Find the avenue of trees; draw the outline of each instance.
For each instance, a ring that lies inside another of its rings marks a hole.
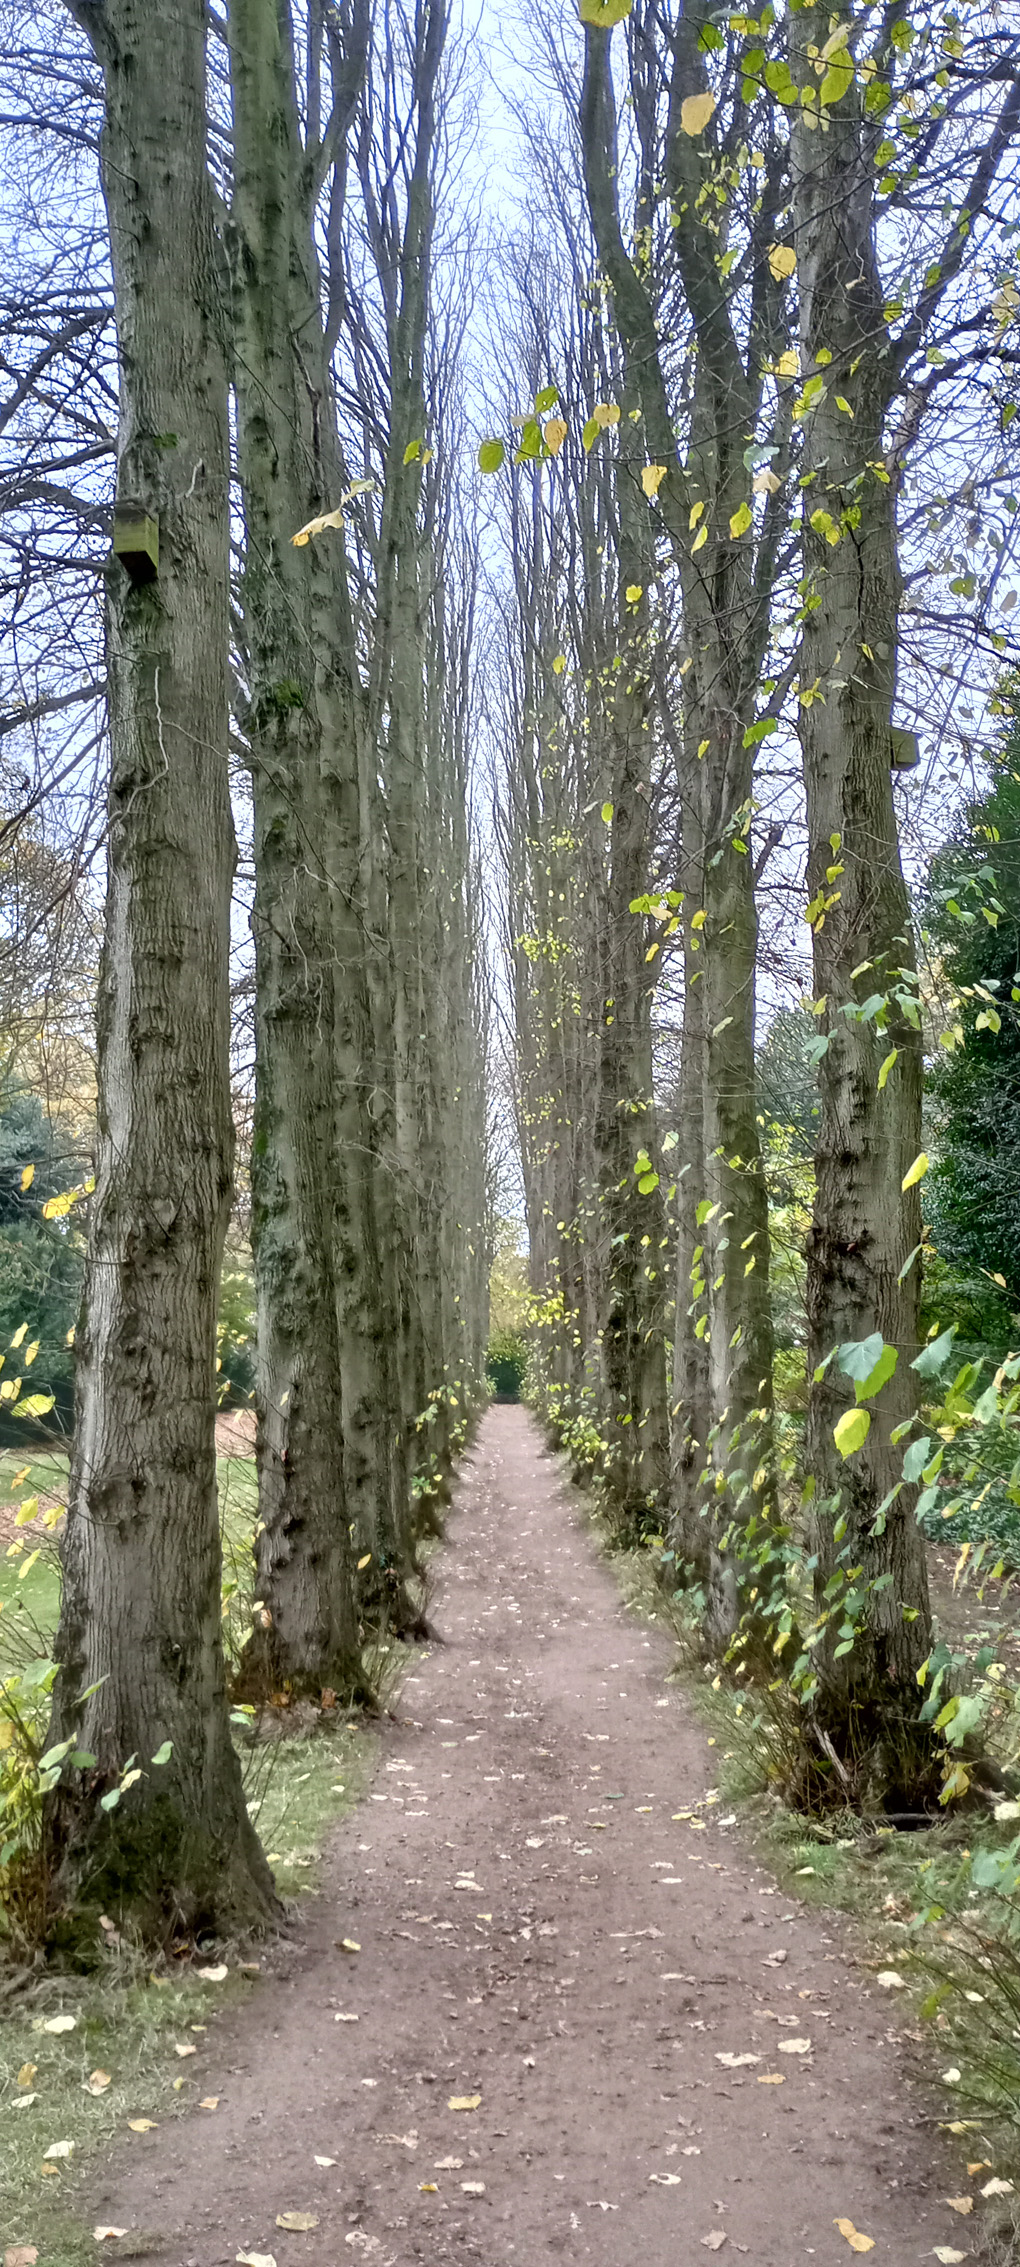
[[[933,1641],[921,1515],[937,1475],[917,1414],[942,1388],[961,1269],[988,1286],[974,1331],[1006,1354],[1016,1291],[1016,543],[1020,38],[996,4],[714,9],[703,0],[584,0],[504,25],[499,94],[526,185],[486,210],[487,57],[443,0],[52,0],[2,13],[7,271],[0,421],[0,1316],[14,1338],[34,1298],[33,1361],[73,1427],[51,1714],[35,1754],[50,1909],[134,1904],[144,1924],[265,1925],[278,1906],[246,1807],[230,1709],[280,1698],[373,1703],[372,1642],[427,1636],[420,1562],[484,1387],[493,1257],[499,1363],[528,1331],[530,1398],[578,1473],[596,1476],[621,1540],[657,1542],[664,1581],[687,1592],[707,1657],[788,1701],[803,1797],[908,1806],[946,1789],[946,1759],[918,1698]],[[258,1480],[250,1635],[227,1671],[216,1467],[225,1253],[252,1276]],[[784,1420],[794,1356],[802,1363],[795,1452]],[[517,1190],[526,1222],[530,1300],[518,1286]]]

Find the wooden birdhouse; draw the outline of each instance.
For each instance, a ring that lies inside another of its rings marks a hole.
[[[157,578],[159,567],[159,519],[148,514],[142,505],[129,499],[115,504],[113,554],[120,560],[136,585],[146,584]]]
[[[916,768],[920,762],[920,753],[917,735],[893,726],[890,733],[891,745],[891,764],[893,769],[904,770]]]

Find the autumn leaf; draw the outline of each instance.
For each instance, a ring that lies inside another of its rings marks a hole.
[[[760,2075],[756,2083],[768,2085],[777,2085],[785,2082],[783,2074],[776,2073],[772,2074]]]
[[[710,89],[700,94],[684,99],[681,108],[681,127],[684,134],[692,138],[702,133],[710,121],[717,106],[716,96]]]
[[[129,2130],[140,2133],[145,2133],[154,2129],[159,2122],[145,2117],[128,2121]]]
[[[175,2042],[175,2052],[179,2058],[184,2058],[194,2056],[198,2051],[195,2045],[189,2042],[183,2043],[179,2042]]]
[[[592,414],[593,421],[600,430],[612,428],[619,424],[621,416],[620,406],[612,402],[600,402],[595,405]]]
[[[77,2018],[69,2014],[62,2014],[52,2018],[36,2021],[33,2025],[33,2029],[41,2031],[51,2035],[59,2035],[67,2033],[76,2028]]]
[[[346,1938],[340,1941],[338,1948],[350,1955],[360,1953],[361,1947],[360,1943],[355,1940]]]
[[[926,1153],[922,1151],[915,1159],[902,1179],[901,1188],[904,1192],[919,1182],[928,1173],[930,1161]]]
[[[730,2052],[717,2052],[715,2058],[722,2066],[728,2069],[736,2069],[758,2064],[762,2059],[760,2055],[748,2052],[735,2054]]]
[[[727,2241],[726,2232],[717,2230],[709,2233],[701,2239],[702,2245],[712,2251],[719,2251]]]
[[[259,2254],[252,2252],[235,2254],[238,2267],[278,2267],[274,2255],[270,2254]]]
[[[20,1187],[23,1192],[28,1190],[31,1186],[35,1175],[35,1165],[32,1163],[27,1165],[23,1170],[20,1177]]]
[[[17,2085],[24,2087],[30,2087],[37,2073],[37,2064],[30,2062],[26,2062],[20,2068],[17,2074]]]
[[[663,465],[651,464],[643,468],[641,476],[641,483],[645,495],[651,499],[656,497],[663,481],[666,477],[668,467]]]
[[[548,421],[543,429],[543,437],[550,454],[554,457],[558,455],[567,436],[568,428],[566,422],[560,418],[555,418]]]
[[[87,2081],[87,2091],[94,2096],[99,2096],[108,2089],[112,2082],[112,2077],[110,2073],[101,2069],[96,2069],[90,2075]]]
[[[966,2258],[967,2254],[949,2246],[935,2246],[933,2256],[940,2263],[940,2267],[958,2267]]]
[[[95,2241],[100,2243],[108,2239],[114,2239],[124,2237],[128,2232],[127,2228],[101,2224],[93,2228],[93,2236]]]
[[[773,277],[778,282],[782,282],[792,276],[796,268],[796,254],[791,247],[773,243],[768,252],[768,264]]]
[[[324,2169],[333,2167],[337,2161],[333,2156],[315,2155],[313,2160],[317,2166]]]
[[[884,1970],[877,1973],[876,1980],[880,1987],[886,1990],[898,1990],[906,1988],[904,1979],[898,1972],[890,1970]]]
[[[673,2173],[662,2174],[654,2173],[649,2176],[650,2183],[668,2186],[681,2184],[681,2176]]]
[[[276,2225],[287,2232],[310,2232],[319,2226],[319,2219],[317,2215],[305,2212],[288,2212],[276,2215]]]
[[[460,2184],[462,2192],[469,2195],[480,2195],[486,2193],[485,2182],[464,2182]]]
[[[432,2194],[438,2193],[438,2184],[430,2182],[424,2182],[419,2184],[419,2192],[423,2193]]]
[[[752,525],[752,514],[746,499],[730,518],[729,525],[731,537],[736,540]]]
[[[16,2246],[5,2249],[4,2258],[4,2267],[35,2267],[39,2257],[37,2248],[30,2246]]]
[[[874,2248],[874,2239],[858,2231],[851,2220],[844,2217],[834,2219],[834,2224],[845,2239],[852,2250],[858,2253],[865,2253]]]
[[[609,29],[624,19],[630,12],[634,0],[578,0],[578,13],[581,21],[602,29]]]
[[[222,1981],[228,1976],[228,1969],[227,1964],[222,1963],[212,1966],[203,1967],[197,1970],[198,1977],[203,1981],[217,1983]]]
[[[982,2186],[981,2191],[982,2197],[987,2198],[1009,2194],[1013,2193],[1014,2185],[1012,2181],[994,2177]]]
[[[752,489],[755,494],[775,494],[780,490],[782,483],[776,474],[769,468],[765,468],[754,475],[752,482]]]
[[[74,2152],[75,2145],[73,2141],[63,2140],[54,2143],[44,2151],[44,2160],[68,2160]]]
[[[859,1407],[845,1412],[834,1428],[833,1436],[836,1447],[844,1460],[857,1452],[863,1445],[870,1431],[871,1415],[866,1409]]]
[[[214,2111],[218,2108],[220,2097],[206,2097],[201,2099],[198,2105],[201,2108],[208,2111]]]
[[[455,2156],[447,2156],[440,2160],[435,2160],[434,2169],[443,2170],[461,2169],[463,2165],[463,2159]]]
[[[974,2198],[969,2195],[945,2198],[948,2206],[962,2216],[970,2214],[974,2207]]]
[[[471,2096],[449,2097],[448,2102],[448,2108],[452,2111],[474,2111],[479,2107],[482,2099],[480,2093]]]

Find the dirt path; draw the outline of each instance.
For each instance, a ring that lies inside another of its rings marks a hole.
[[[664,1679],[671,1647],[628,1617],[528,1416],[517,1408],[490,1411],[452,1518],[435,1617],[446,1638],[404,1682],[399,1721],[382,1732],[373,1794],[338,1833],[324,1894],[282,1974],[258,1987],[250,2009],[213,2027],[187,2072],[194,2096],[219,2095],[219,2109],[170,2124],[119,2149],[92,2198],[96,2219],[163,2233],[166,2267],[231,2267],[239,2251],[274,2255],[280,2267],[540,2266],[556,2257],[600,2267],[694,2267],[717,2251],[765,2267],[840,2267],[855,2255],[833,2222],[843,2217],[874,2240],[874,2267],[915,2267],[941,2245],[969,2254],[968,2232],[941,2199],[960,2185],[901,2069],[884,1996],[835,1947],[835,1935],[788,1900],[743,1849],[721,1803],[704,1807],[702,1830],[671,1814],[693,1808],[713,1786],[717,1758]],[[289,2234],[275,2224],[287,2212],[315,2215],[314,2230]],[[450,2097],[477,2097],[475,2109],[451,2109]],[[727,2070],[722,2055],[760,2058]]]

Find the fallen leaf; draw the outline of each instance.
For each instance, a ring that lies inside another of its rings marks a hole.
[[[4,2267],[35,2267],[39,2254],[37,2248],[30,2246],[16,2246],[5,2249],[4,2258]]]
[[[942,2076],[943,2082],[949,2085],[954,2085],[959,2083],[961,2076],[959,2068],[953,2066],[943,2071]],[[951,2126],[949,2130],[955,2130]]]
[[[276,2267],[275,2257],[271,2254],[265,2255],[249,2252],[235,2255],[239,2267]]]
[[[968,2163],[967,2170],[969,2176],[974,2177],[979,2171],[992,2169],[989,2159]]]
[[[681,2185],[681,2176],[670,2173],[665,2175],[654,2173],[648,2177],[650,2182],[661,2185]]]
[[[865,2253],[874,2248],[874,2239],[858,2231],[851,2220],[844,2217],[834,2219],[834,2224],[845,2239],[852,2250],[858,2253]]]
[[[438,2184],[427,2182],[419,2184],[419,2192],[424,2193],[438,2193]]]
[[[981,2195],[985,2198],[1013,2193],[1014,2185],[1011,2180],[1005,2180],[995,2177],[984,2184],[981,2189]]]
[[[450,2097],[448,2101],[448,2108],[453,2111],[474,2111],[479,2107],[482,2099],[480,2094],[470,2096]]]
[[[200,2100],[198,2106],[206,2110],[215,2111],[218,2107],[220,2097],[205,2097]]]
[[[889,1970],[884,1970],[877,1973],[876,1980],[879,1986],[886,1990],[897,1990],[905,1988],[905,1979],[895,1971]]]
[[[177,2042],[175,2045],[175,2051],[178,2057],[183,2058],[189,2057],[195,2055],[198,2051],[196,2046],[192,2043],[181,2043]]]
[[[76,2028],[77,2018],[72,2015],[63,2014],[33,2024],[33,2029],[37,2029],[51,2035],[58,2035],[69,2032]]]
[[[461,2169],[464,2161],[461,2157],[447,2156],[440,2160],[435,2160],[434,2169],[443,2170]]]
[[[974,2198],[968,2194],[956,2197],[950,2197],[944,2200],[948,2206],[961,2215],[966,2215],[972,2213],[974,2206]]]
[[[932,2254],[940,2263],[940,2267],[956,2267],[968,2257],[965,2253],[948,2246],[935,2246]]]
[[[760,2084],[775,2085],[780,2084],[785,2082],[783,2074],[765,2074],[758,2077],[756,2082]]]
[[[736,2069],[758,2064],[763,2059],[760,2055],[748,2052],[737,2054],[729,2052],[717,2052],[715,2058],[722,2066],[728,2069]]]
[[[305,2212],[287,2212],[276,2216],[276,2225],[287,2232],[308,2232],[315,2229],[319,2224],[318,2216]]]
[[[68,2159],[73,2154],[75,2145],[73,2141],[62,2140],[55,2143],[45,2150],[44,2155],[45,2160],[61,2160]]]
[[[58,2167],[54,2164],[43,2163],[40,2167],[40,2175],[59,2179]]]
[[[94,2241],[101,2242],[107,2239],[113,2239],[125,2236],[129,2232],[126,2228],[109,2225],[97,2225],[93,2231]]]
[[[417,2129],[411,2129],[407,2134],[387,2133],[379,2136],[380,2143],[404,2146],[411,2150],[416,2150],[418,2143],[418,2136]]]
[[[91,2073],[87,2081],[87,2089],[91,2095],[98,2096],[107,2090],[113,2081],[110,2072],[98,2069]]]
[[[479,2195],[485,2193],[485,2182],[465,2182],[460,2184],[461,2189],[463,2193],[471,2195]]]
[[[39,2098],[38,2092],[31,2091],[15,2098],[10,2106],[15,2110],[21,2109],[33,2105]]]
[[[129,2129],[135,2132],[144,2133],[154,2129],[158,2122],[146,2117],[128,2121]]]
[[[719,2251],[726,2242],[727,2238],[724,2231],[712,2231],[701,2239],[703,2246],[713,2251]]]
[[[812,2043],[810,2038],[803,2038],[799,2037],[778,2042],[778,2050],[784,2053],[802,2055],[810,2052]]]
[[[227,1963],[221,1963],[216,1965],[199,1968],[197,1974],[201,1980],[218,1983],[224,1980],[228,1973]]]
[[[360,2020],[358,2013],[344,2012],[334,2014],[334,2022],[341,2023],[356,2022]]]
[[[34,2063],[27,2062],[22,2065],[17,2074],[17,2085],[24,2087],[30,2087],[36,2075],[38,2066]]]

